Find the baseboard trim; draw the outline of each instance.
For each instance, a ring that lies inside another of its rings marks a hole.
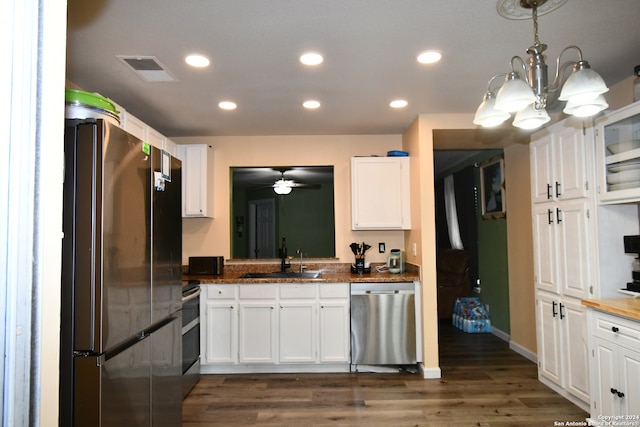
[[[537,354],[532,352],[528,349],[512,341],[510,335],[499,329],[492,327],[492,334],[504,341],[509,343],[509,348],[519,354],[536,364],[538,362],[537,358]]]
[[[510,349],[521,355],[529,360],[535,364],[537,364],[538,363],[537,354],[522,346],[510,340],[509,345]]]
[[[510,342],[510,335],[503,331],[499,329],[492,325],[492,329],[491,330],[492,334],[503,340],[503,341]]]
[[[439,367],[437,368],[427,368],[422,364],[419,365],[420,372],[423,378],[426,379],[438,379],[442,377],[441,369]]]

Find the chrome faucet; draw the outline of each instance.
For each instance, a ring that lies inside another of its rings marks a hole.
[[[300,255],[300,268],[299,272],[302,273],[303,273],[303,270],[307,267],[303,266],[303,250],[300,248],[299,247],[296,251],[296,253]]]

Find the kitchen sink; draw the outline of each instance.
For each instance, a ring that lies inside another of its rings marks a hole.
[[[315,279],[320,277],[322,272],[320,271],[312,271],[296,272],[290,271],[288,272],[270,272],[266,273],[260,272],[250,273],[246,273],[240,276],[240,278],[298,278]]]

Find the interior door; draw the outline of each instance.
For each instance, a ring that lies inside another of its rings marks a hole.
[[[249,238],[249,252],[255,258],[276,258],[275,239],[275,203],[274,199],[262,199],[249,202],[249,222],[248,226]]]

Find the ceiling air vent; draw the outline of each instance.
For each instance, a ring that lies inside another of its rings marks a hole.
[[[177,82],[177,80],[167,71],[165,66],[159,62],[157,58],[153,56],[134,56],[116,55],[116,57],[124,63],[136,73],[139,77],[148,82]]]

